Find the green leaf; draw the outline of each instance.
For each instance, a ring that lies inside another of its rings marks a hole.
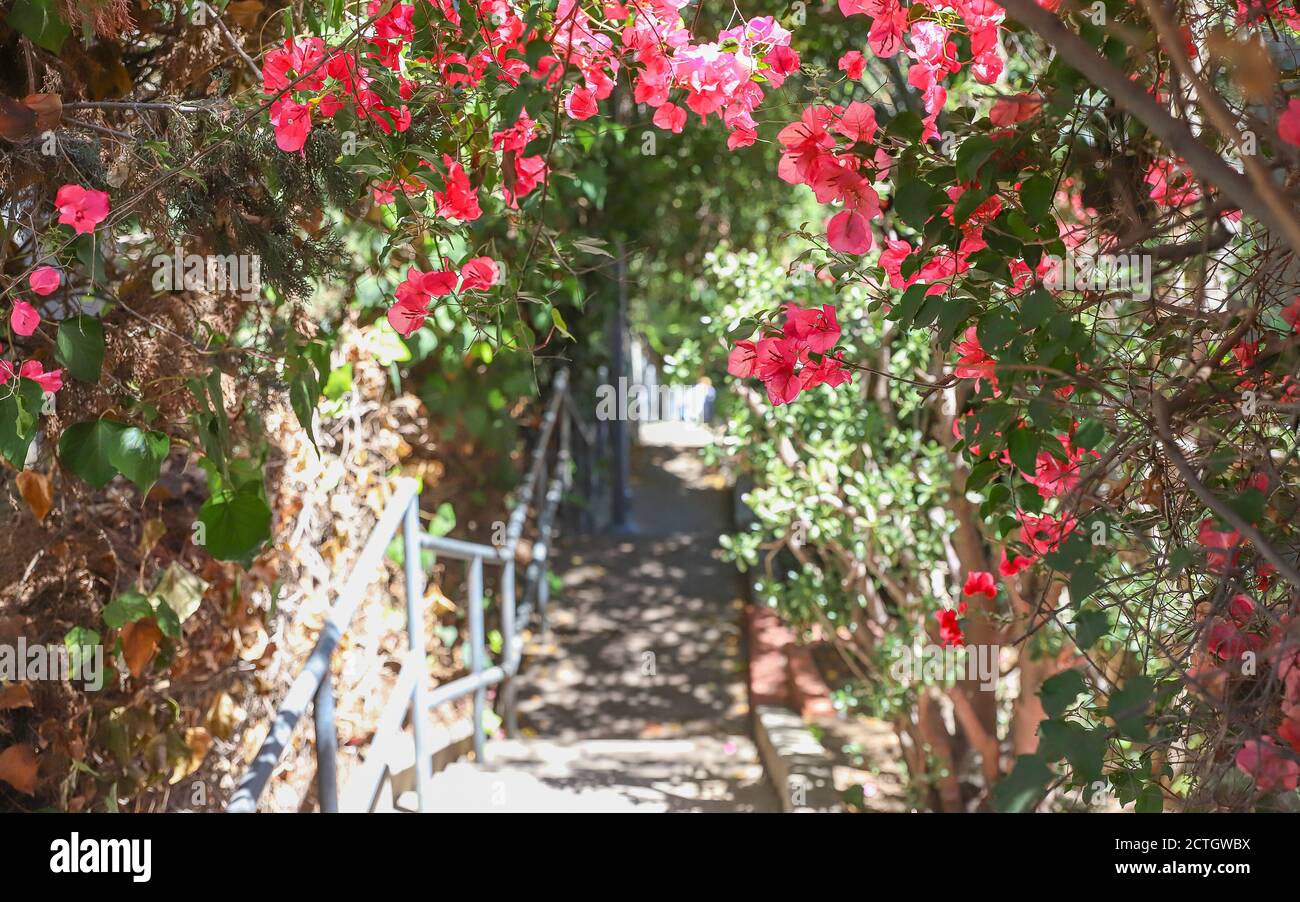
[[[1036,474],[1037,457],[1040,441],[1040,434],[1034,429],[1021,427],[1011,432],[1008,441],[1009,452],[1012,462],[1026,474]]]
[[[120,472],[110,458],[118,446],[118,437],[126,427],[122,423],[106,419],[99,419],[75,424],[67,428],[60,438],[58,455],[61,464],[93,487],[100,488]]]
[[[119,472],[136,485],[146,494],[157,480],[162,464],[170,451],[170,439],[164,432],[146,431],[134,426],[126,426],[118,431],[115,443],[109,447],[108,461]]]
[[[1071,604],[1076,607],[1102,586],[1102,580],[1094,566],[1077,566],[1071,577],[1069,585],[1069,594]]]
[[[1039,693],[1044,709],[1050,718],[1059,718],[1075,701],[1079,694],[1085,690],[1085,683],[1082,675],[1077,669],[1068,669],[1042,682]]]
[[[113,629],[119,629],[126,624],[147,617],[153,616],[153,608],[145,597],[135,592],[126,592],[114,598],[103,610],[102,615],[105,625]]]
[[[1031,222],[1043,222],[1050,211],[1054,192],[1054,184],[1052,179],[1041,173],[1030,177],[1022,182],[1020,192],[1021,203]]]
[[[1104,437],[1105,429],[1102,423],[1094,419],[1084,419],[1076,431],[1072,443],[1076,447],[1090,450],[1095,449]]]
[[[353,367],[350,362],[343,366],[330,372],[321,393],[330,401],[336,401],[353,388]]]
[[[253,556],[270,537],[271,511],[261,496],[259,483],[251,482],[240,487],[239,491],[223,490],[210,497],[200,509],[199,518],[205,529],[205,544],[209,553],[218,560],[237,561],[247,566]]]
[[[570,332],[564,319],[560,312],[557,308],[553,307],[550,310],[551,320],[554,326],[564,335],[571,340],[573,340],[573,336]]]
[[[1055,310],[1055,302],[1050,292],[1039,287],[1027,292],[1021,302],[1021,315],[1020,322],[1021,326],[1027,329],[1034,329],[1051,318]]]
[[[1080,650],[1086,650],[1090,648],[1103,636],[1107,633],[1109,626],[1107,615],[1102,611],[1092,610],[1080,611],[1075,617],[1076,643]]]
[[[182,623],[198,610],[210,584],[174,561],[167,567],[150,596],[157,601],[159,608],[167,607],[174,613],[177,623]]]
[[[64,636],[64,645],[67,652],[72,673],[74,679],[81,680],[88,678],[91,674],[83,674],[83,666],[93,662],[93,648],[101,644],[101,637],[98,631],[78,626],[73,628]]]
[[[1091,783],[1101,777],[1108,742],[1106,729],[1101,727],[1089,729],[1076,722],[1056,720],[1045,720],[1040,722],[1038,730],[1041,740],[1038,751],[1047,761],[1056,761],[1064,757],[1070,764],[1072,781],[1076,783]]]
[[[896,188],[894,199],[894,207],[905,223],[918,230],[922,230],[931,213],[930,200],[932,189],[928,184],[916,178],[906,178]]]
[[[994,144],[992,139],[986,135],[978,134],[964,140],[958,149],[956,157],[956,172],[960,181],[968,183],[976,181],[976,176],[980,167],[989,159],[994,150]]]
[[[1117,725],[1120,735],[1126,738],[1138,741],[1145,741],[1150,737],[1146,722],[1146,712],[1151,700],[1154,687],[1153,681],[1145,676],[1136,676],[1129,679],[1124,686],[1111,694],[1106,712]]]
[[[456,526],[456,518],[454,507],[448,502],[443,502],[438,508],[427,529],[428,536],[438,538],[448,535]]]
[[[14,468],[23,469],[30,445],[38,430],[39,419],[38,414],[42,407],[44,392],[39,384],[28,378],[21,377],[0,387],[0,453]]]
[[[84,315],[62,321],[58,328],[56,343],[56,357],[74,378],[87,383],[96,383],[100,377],[105,350],[104,330],[101,322],[97,318]]]
[[[1164,794],[1159,784],[1149,783],[1142,789],[1135,803],[1135,813],[1162,813],[1164,805]]]
[[[14,5],[6,17],[6,21],[12,28],[28,37],[35,45],[58,54],[71,31],[69,26],[58,14],[54,0],[15,0]]]
[[[1015,765],[1011,773],[996,786],[993,793],[993,803],[996,811],[1016,813],[1028,811],[1042,798],[1046,787],[1054,774],[1039,755],[1022,755],[1017,757]]]

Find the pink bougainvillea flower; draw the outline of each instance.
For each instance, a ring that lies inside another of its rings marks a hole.
[[[664,103],[656,111],[652,121],[657,127],[669,130],[675,134],[679,134],[683,131],[687,117],[687,110],[671,103]]]
[[[572,89],[565,98],[564,103],[565,110],[570,118],[581,121],[588,119],[596,115],[598,111],[597,101],[592,91],[582,86],[578,86]]]
[[[1035,558],[1020,555],[1016,555],[1013,559],[1009,559],[1004,548],[1001,553],[1001,557],[998,568],[1001,575],[1005,578],[1013,577],[1034,563]]]
[[[18,335],[26,337],[32,335],[40,324],[41,318],[39,314],[32,305],[24,301],[17,301],[10,313],[10,324],[14,332]]]
[[[1229,615],[1239,628],[1247,625],[1251,619],[1255,609],[1254,601],[1247,595],[1240,593],[1233,596],[1229,603]]]
[[[997,594],[997,588],[995,579],[992,573],[985,571],[972,571],[968,576],[962,589],[963,595],[972,595],[981,594],[990,599],[995,598]]]
[[[1213,518],[1205,518],[1198,527],[1198,541],[1206,551],[1206,565],[1213,572],[1220,573],[1236,565],[1240,557],[1242,538],[1240,533],[1236,530],[1226,532],[1217,529]]]
[[[108,193],[73,184],[65,184],[57,191],[55,204],[60,213],[58,223],[72,226],[78,234],[91,234],[97,225],[107,218],[110,209]]]
[[[34,271],[29,277],[29,285],[38,296],[47,296],[54,292],[60,286],[61,278],[58,270],[53,267],[43,266]]]
[[[848,79],[855,82],[861,78],[865,68],[866,60],[860,51],[854,50],[847,52],[841,56],[837,64],[839,70],[845,72]]]
[[[423,300],[413,296],[407,296],[399,300],[390,307],[387,313],[387,320],[394,329],[405,338],[408,338],[423,325],[427,317],[427,298]]]
[[[56,393],[64,386],[60,369],[45,371],[43,365],[37,360],[27,360],[19,368],[17,375],[30,379],[38,384],[47,393]]]
[[[310,105],[295,102],[287,95],[271,105],[270,120],[274,130],[277,146],[284,152],[302,152],[312,127]]]
[[[834,306],[827,304],[819,309],[802,309],[791,303],[786,305],[787,318],[784,328],[785,337],[795,339],[813,353],[824,354],[838,342],[841,332]]]
[[[1036,114],[1042,106],[1043,98],[1035,95],[1025,94],[1020,94],[1012,97],[999,98],[994,104],[989,115],[990,121],[994,126],[1005,127],[1027,120]]]
[[[1287,109],[1280,116],[1278,122],[1278,131],[1281,138],[1290,144],[1300,146],[1300,99],[1291,99],[1288,103]]]
[[[843,210],[828,221],[827,228],[828,245],[837,252],[859,255],[866,253],[872,246],[873,240],[867,218],[854,210]]]
[[[738,378],[749,378],[755,375],[757,371],[757,348],[753,341],[743,340],[737,342],[736,346],[729,352],[727,369],[728,373]]]
[[[462,266],[460,274],[462,282],[462,291],[475,290],[488,290],[500,281],[500,267],[491,257],[483,256],[469,260]]]
[[[965,638],[959,622],[959,616],[958,611],[949,609],[938,611],[935,615],[939,622],[939,634],[941,646],[952,646],[960,647],[965,645]]]
[[[1281,750],[1272,737],[1264,736],[1257,740],[1247,740],[1236,756],[1235,762],[1238,769],[1251,776],[1260,790],[1266,792],[1294,790],[1300,780],[1300,764],[1290,758]]]

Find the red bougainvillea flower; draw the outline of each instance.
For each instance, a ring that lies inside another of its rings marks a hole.
[[[945,647],[952,646],[965,646],[965,638],[959,622],[958,611],[946,609],[936,612],[936,617],[939,622],[939,634],[941,645]]]
[[[1035,558],[1020,555],[1016,555],[1013,559],[1009,559],[1004,548],[1001,553],[1001,557],[998,568],[1001,575],[1005,578],[1013,577],[1034,563]]]
[[[449,155],[444,154],[443,161],[447,169],[445,190],[434,194],[437,215],[452,221],[472,221],[478,219],[481,215],[477,194],[471,186],[468,176],[463,167]]]
[[[802,309],[791,303],[786,305],[787,317],[784,329],[785,336],[797,340],[813,353],[826,354],[838,341],[841,334],[835,307],[826,303],[821,309]]]
[[[460,274],[462,282],[462,291],[475,290],[488,290],[500,281],[500,267],[491,257],[482,256],[469,260],[462,266]]]
[[[60,213],[58,223],[71,225],[78,234],[91,234],[97,225],[107,218],[110,209],[108,193],[73,184],[65,184],[57,191],[55,204]]]
[[[954,371],[958,377],[974,379],[978,388],[983,380],[987,380],[992,388],[997,391],[997,380],[994,360],[986,354],[979,340],[976,326],[971,326],[966,329],[965,339],[956,346],[959,359]]]
[[[1278,122],[1278,131],[1281,138],[1290,144],[1300,146],[1300,99],[1293,99],[1288,102],[1287,108],[1280,116]]]
[[[873,241],[867,218],[854,210],[844,210],[830,219],[827,225],[827,235],[829,246],[837,252],[860,255],[866,253],[872,246]]]
[[[54,292],[60,286],[61,278],[58,270],[53,267],[43,266],[34,271],[29,277],[29,285],[38,296],[47,296]]]
[[[1207,649],[1222,660],[1237,660],[1247,651],[1259,651],[1263,644],[1263,638],[1255,634],[1242,632],[1230,622],[1220,617],[1214,617],[1207,628],[1206,637]]]
[[[1049,514],[1034,516],[1022,510],[1017,512],[1021,525],[1021,540],[1037,555],[1043,555],[1055,551],[1061,543],[1077,526],[1077,519],[1069,513],[1057,517]]]
[[[1300,764],[1288,757],[1277,745],[1271,737],[1265,736],[1257,740],[1247,740],[1236,756],[1236,765],[1238,769],[1251,776],[1260,790],[1266,792],[1294,790],[1300,780]]]
[[[428,299],[414,296],[409,296],[398,300],[387,312],[387,319],[393,329],[407,339],[423,325],[427,317]]]
[[[35,360],[28,360],[21,365],[18,371],[18,375],[32,380],[38,384],[47,393],[57,393],[63,386],[61,370],[57,369],[46,372],[42,364]]]
[[[286,95],[272,104],[270,111],[270,121],[274,129],[277,145],[282,151],[306,153],[303,150],[312,127],[311,118],[311,106],[298,103]]]
[[[800,360],[802,348],[801,342],[794,338],[763,338],[757,344],[757,375],[764,384],[770,402],[776,406],[791,403],[803,388],[801,379],[796,375],[796,368]]]
[[[832,388],[851,381],[853,372],[844,367],[841,355],[832,356],[824,355],[818,362],[804,365],[800,372],[803,391],[824,384]]]
[[[988,571],[972,571],[968,576],[962,589],[963,595],[974,595],[981,594],[990,599],[995,598],[997,594],[997,586],[994,576]]]
[[[17,301],[10,313],[10,324],[14,332],[18,335],[26,337],[32,335],[40,324],[41,318],[39,314],[31,304],[23,301]]]
[[[1293,751],[1300,753],[1300,717],[1291,717],[1283,720],[1279,726],[1277,732],[1277,737],[1287,743]]]
[[[1206,563],[1209,570],[1219,573],[1235,566],[1240,558],[1242,539],[1241,534],[1236,530],[1226,532],[1217,529],[1213,518],[1205,518],[1198,527],[1198,541],[1206,551]]]

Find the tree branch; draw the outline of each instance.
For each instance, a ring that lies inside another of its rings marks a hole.
[[[1294,252],[1300,253],[1300,223],[1291,215],[1278,215],[1273,208],[1255,189],[1246,178],[1231,167],[1215,152],[1196,137],[1186,123],[1175,119],[1148,93],[1067,27],[1058,16],[1042,8],[1033,0],[1000,0],[1007,12],[1054,47],[1064,60],[1112,98],[1121,107],[1133,115],[1189,165],[1200,180],[1219,189],[1226,198],[1285,239]]]

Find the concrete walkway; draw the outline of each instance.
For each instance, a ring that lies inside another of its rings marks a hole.
[[[634,536],[569,538],[557,567],[564,584],[550,604],[551,635],[536,637],[517,682],[522,740],[489,742],[485,763],[457,763],[434,778],[438,811],[779,811],[749,735],[740,621],[741,585],[734,568],[717,557],[717,537],[729,528],[728,497],[720,480],[706,473],[692,449],[669,446],[640,447],[633,452]]]

